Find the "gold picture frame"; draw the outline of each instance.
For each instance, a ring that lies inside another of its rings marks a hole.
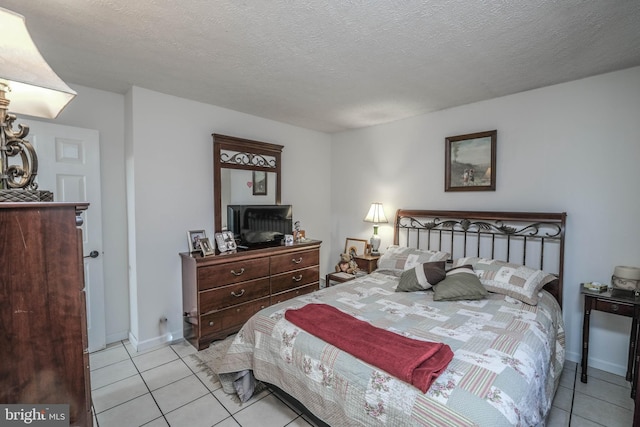
[[[208,238],[201,238],[199,241],[200,249],[202,253],[202,256],[207,256],[214,255],[215,253],[214,249],[210,242]]]
[[[347,238],[345,242],[345,248],[344,253],[347,253],[353,257],[358,256],[363,256],[367,254],[368,242],[367,240],[355,238]]]
[[[206,230],[191,230],[187,232],[189,252],[196,252],[201,251],[199,240],[207,237],[205,231]]]

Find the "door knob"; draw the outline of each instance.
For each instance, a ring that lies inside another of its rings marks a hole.
[[[83,257],[86,258],[97,258],[99,256],[99,252],[95,250],[91,251],[89,254],[89,255]]]

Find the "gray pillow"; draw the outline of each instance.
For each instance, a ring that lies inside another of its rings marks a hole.
[[[401,274],[399,283],[396,288],[396,292],[402,292],[423,291],[428,289],[442,280],[446,277],[445,266],[445,261],[437,261],[420,264],[410,269],[405,271]]]
[[[488,292],[480,281],[471,265],[463,265],[463,266],[452,268],[446,272],[446,278],[434,286],[434,301],[476,300],[485,298]]]

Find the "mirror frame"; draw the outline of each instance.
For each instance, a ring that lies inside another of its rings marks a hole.
[[[275,144],[251,140],[219,134],[212,134],[214,145],[213,155],[214,161],[214,168],[213,172],[214,178],[214,232],[222,232],[222,195],[221,191],[222,169],[239,169],[256,171],[275,172],[276,176],[276,186],[275,204],[281,205],[281,153],[284,146]],[[236,153],[228,158],[223,158],[223,151],[230,151]]]

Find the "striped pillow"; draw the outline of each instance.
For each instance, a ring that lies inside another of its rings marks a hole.
[[[436,262],[427,262],[405,271],[401,275],[398,286],[396,288],[396,292],[404,292],[423,291],[429,289],[434,285],[440,282],[446,277],[445,268],[445,261],[440,261]]]
[[[393,245],[387,248],[386,252],[382,255],[378,261],[377,268],[379,271],[398,276],[404,271],[415,267],[420,264],[438,261],[446,261],[450,257],[449,253],[437,251],[431,251]]]
[[[498,260],[474,257],[470,258],[461,258],[454,261],[453,267],[467,264],[472,265],[477,275],[481,282],[488,291],[509,296],[531,305],[537,305],[538,301],[538,294],[544,286],[557,278],[553,275],[545,272],[541,270],[537,270],[521,265]]]

